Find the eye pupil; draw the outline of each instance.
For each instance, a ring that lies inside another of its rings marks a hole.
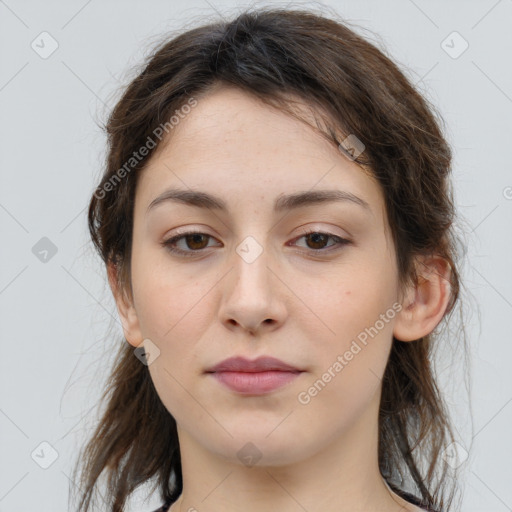
[[[198,244],[201,246],[201,239],[203,239],[203,243],[204,243],[205,235],[198,233],[192,233],[194,234],[187,235],[186,242],[187,240],[187,244],[190,248],[199,249],[203,247],[196,247],[195,248],[194,244]]]
[[[324,243],[326,241],[325,239],[329,236],[321,233],[312,233],[308,235],[307,236],[311,239],[313,239],[313,244],[321,243],[319,244],[322,245],[322,238]],[[316,248],[318,247],[313,247]],[[320,237],[320,241],[319,239]]]

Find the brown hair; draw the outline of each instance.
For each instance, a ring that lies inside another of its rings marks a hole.
[[[230,21],[218,21],[196,27],[163,42],[148,58],[138,76],[133,79],[112,111],[105,126],[108,137],[108,155],[103,176],[90,201],[88,219],[91,238],[106,267],[115,266],[119,286],[131,300],[130,267],[134,200],[138,174],[161,144],[156,129],[190,101],[224,85],[234,86],[262,101],[299,118],[293,106],[294,98],[312,107],[326,125],[314,127],[338,147],[347,135],[354,135],[366,148],[354,161],[377,180],[384,194],[387,214],[395,245],[401,285],[417,279],[414,256],[434,253],[446,259],[451,267],[451,297],[443,322],[451,315],[460,292],[454,224],[455,214],[450,182],[451,152],[434,115],[435,110],[383,51],[348,27],[348,23],[305,10],[262,8],[243,12]],[[153,481],[167,505],[176,501],[182,490],[180,453],[175,420],[160,401],[146,366],[135,357],[133,347],[124,342],[102,399],[107,408],[81,456],[84,466],[80,482],[82,492],[78,510],[86,512],[103,471],[109,476],[105,503],[112,512],[121,512],[131,493],[141,484]],[[448,509],[454,494],[453,473],[443,458],[443,451],[454,439],[451,421],[434,377],[432,358],[436,333],[407,344],[394,339],[383,380],[379,420],[379,467],[389,486],[397,492],[406,491],[419,494],[425,506]],[[147,157],[133,162],[132,153],[151,139],[157,145]]]

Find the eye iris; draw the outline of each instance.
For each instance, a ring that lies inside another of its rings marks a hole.
[[[324,234],[318,233],[312,233],[305,236],[310,240],[313,239],[313,244],[320,243],[320,245],[322,245],[322,241],[326,242],[329,237],[329,236]],[[320,247],[312,247],[316,249]],[[317,239],[320,238],[320,241]]]
[[[204,241],[208,241],[205,239],[208,238],[204,235],[196,233],[192,234],[190,234],[186,236],[186,242],[188,247],[192,249],[200,249],[204,248],[201,244],[201,239],[203,239],[203,244],[204,246]],[[197,247],[193,245],[197,242],[200,246],[201,247]]]

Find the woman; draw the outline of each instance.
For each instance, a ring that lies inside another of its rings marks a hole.
[[[443,455],[454,439],[449,418],[432,373],[431,358],[437,332],[457,303],[460,287],[452,229],[454,209],[449,180],[451,153],[429,105],[389,58],[343,23],[308,11],[267,8],[244,12],[234,19],[198,27],[161,44],[128,87],[108,119],[109,152],[104,176],[90,200],[89,223],[92,239],[103,260],[122,323],[125,338],[105,396],[107,410],[85,450],[80,511],[88,511],[101,473],[109,475],[103,510],[122,511],[130,494],[142,483],[153,481],[164,503],[160,511],[390,511],[450,510],[455,474]]]

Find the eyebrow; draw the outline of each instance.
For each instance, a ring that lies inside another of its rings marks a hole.
[[[303,207],[332,202],[349,202],[360,206],[364,209],[371,213],[370,205],[366,201],[347,191],[339,190],[317,190],[294,193],[277,197],[274,204],[274,212],[277,213]],[[223,199],[205,192],[189,190],[172,189],[168,189],[151,201],[146,211],[146,215],[151,210],[158,206],[168,202],[177,202],[196,207],[215,210],[226,213],[228,212],[228,208],[227,204]]]

